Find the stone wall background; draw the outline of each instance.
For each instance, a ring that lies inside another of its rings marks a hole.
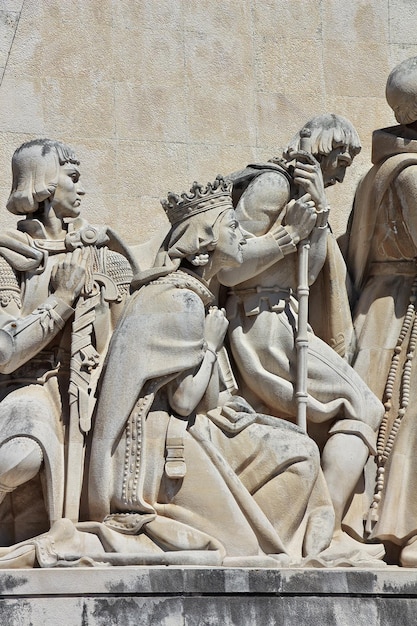
[[[333,210],[332,222],[337,235],[343,232],[357,182],[370,166],[370,146],[372,129],[394,124],[394,118],[384,99],[385,82],[390,69],[405,58],[417,54],[417,7],[414,0],[199,0],[0,0],[0,205],[4,208],[11,185],[10,159],[14,149],[24,141],[45,136],[62,140],[74,146],[81,160],[84,185],[88,194],[82,204],[89,221],[114,225],[129,243],[142,242],[166,223],[159,201],[168,191],[182,192],[196,179],[202,182],[238,169],[249,162],[262,161],[280,153],[293,134],[310,116],[329,111],[347,116],[357,128],[364,148],[347,174],[346,183],[328,191]],[[16,218],[1,209],[1,227],[13,225]]]

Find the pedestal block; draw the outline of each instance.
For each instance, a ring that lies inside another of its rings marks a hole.
[[[263,569],[144,567],[102,568],[7,570],[0,573],[0,623],[4,626],[111,626],[115,625],[178,626],[274,626],[278,625],[363,626],[409,626],[417,624],[417,569],[387,568],[375,570],[343,569],[313,570],[290,569],[274,570]]]

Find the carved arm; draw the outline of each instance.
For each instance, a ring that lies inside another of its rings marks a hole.
[[[75,310],[55,295],[52,295],[32,313],[24,318],[15,318],[10,321],[10,316],[4,316],[6,322],[0,330],[0,373],[7,374],[13,372],[42,350],[64,326]]]

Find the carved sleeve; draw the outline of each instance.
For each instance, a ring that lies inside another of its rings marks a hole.
[[[44,303],[39,306],[29,315],[23,318],[13,317],[4,313],[0,330],[0,372],[4,374],[11,373],[29,360],[47,346],[54,336],[64,327],[66,320],[70,318],[73,313],[73,309],[57,297],[51,294]]]
[[[402,219],[413,242],[415,247],[417,247],[417,214],[416,210],[417,192],[417,165],[412,165],[402,170],[394,181],[394,193],[389,200],[396,206],[390,207],[390,212],[394,219]]]
[[[9,306],[13,303],[17,309],[21,309],[21,304],[20,287],[17,273],[6,260],[3,256],[0,256],[0,307],[3,309]]]
[[[243,231],[246,236],[246,244],[242,247],[243,261],[242,266],[221,271],[218,276],[221,283],[227,286],[231,287],[250,279],[256,276],[266,269],[270,267],[285,256],[288,251],[295,252],[297,247],[292,243],[291,237],[286,232],[283,228],[282,236],[279,240],[270,233],[259,237],[255,237]]]
[[[236,208],[236,214],[246,238],[246,243],[243,247],[243,264],[238,268],[222,271],[219,275],[220,281],[227,286],[233,286],[255,277],[289,254],[296,252],[296,247],[290,235],[281,223],[284,217],[287,204],[290,198],[290,189],[288,181],[282,174],[275,172],[266,172],[255,178],[244,192]]]
[[[311,235],[310,240],[309,267],[309,285],[313,284],[322,268],[326,258],[327,252],[327,239],[329,231],[328,227],[314,228]]]
[[[129,292],[130,284],[133,277],[133,273],[130,265],[126,258],[120,254],[111,250],[107,250],[106,259],[106,266],[105,270],[107,275],[113,280],[117,287],[119,293],[119,297],[121,300],[125,298]]]
[[[241,198],[236,208],[236,216],[242,227],[253,235],[260,236],[269,232],[274,225],[278,226],[284,218],[286,206],[290,198],[290,187],[286,177],[277,172],[266,172],[256,177],[248,186]]]

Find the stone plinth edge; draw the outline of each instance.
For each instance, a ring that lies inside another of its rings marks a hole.
[[[176,625],[237,625],[314,624],[352,626],[372,625],[415,624],[417,612],[417,569],[383,568],[376,570],[342,569],[286,569],[276,570],[244,568],[146,567],[108,567],[100,568],[5,570],[0,573],[0,621],[3,626],[27,625],[108,626],[113,624]]]

